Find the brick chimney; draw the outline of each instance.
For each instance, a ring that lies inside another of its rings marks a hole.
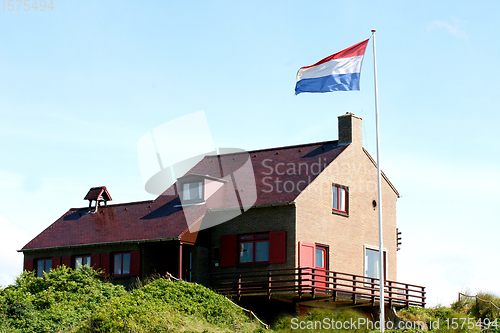
[[[356,116],[352,113],[347,112],[345,115],[338,116],[338,141],[340,145],[353,144],[362,146],[362,118]]]

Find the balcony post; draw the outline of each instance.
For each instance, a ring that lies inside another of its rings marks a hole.
[[[271,299],[272,280],[271,276],[271,272],[270,270],[266,271],[268,272],[268,288],[267,292],[268,294],[268,298]]]
[[[312,297],[314,300],[315,296],[315,281],[311,281],[312,291]],[[316,271],[315,269],[311,269],[311,280],[315,280],[316,276],[314,275]]]
[[[299,298],[302,298],[302,268],[298,268],[298,273],[299,289]]]
[[[375,306],[375,291],[374,284],[375,286],[374,280],[372,277],[370,280],[370,288],[372,289],[371,292],[372,296],[371,298],[372,306]]]
[[[242,295],[241,291],[242,281],[241,274],[239,274],[238,281],[238,286],[237,293],[238,301],[242,300],[241,299],[241,293]]]
[[[405,291],[406,307],[407,309],[409,306],[409,286],[407,283],[405,286],[406,290]]]
[[[356,302],[356,286],[355,288],[356,284],[356,276],[352,276],[353,278],[353,289],[352,287],[353,292],[352,297],[353,303],[355,306]]]
[[[336,278],[337,274],[335,271],[333,274],[333,288],[334,290],[332,291],[333,301],[335,302],[337,299],[337,280]]]
[[[388,289],[389,305],[389,307],[393,308],[392,307],[392,282],[390,281],[388,282],[387,282],[389,286]]]

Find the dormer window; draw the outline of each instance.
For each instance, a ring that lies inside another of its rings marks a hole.
[[[226,180],[213,177],[208,175],[189,174],[182,177],[178,178],[178,185],[179,195],[181,199],[182,205],[186,205],[199,204],[203,203],[227,182]]]
[[[203,200],[203,184],[200,180],[200,182],[196,182],[186,183],[183,184],[183,200]]]

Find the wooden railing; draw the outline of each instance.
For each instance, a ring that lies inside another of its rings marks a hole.
[[[244,295],[260,295],[267,294],[268,298],[277,293],[295,293],[302,298],[305,294],[315,299],[317,295],[332,297],[334,302],[341,296],[349,295],[355,305],[359,301],[367,301],[373,304],[380,301],[379,290],[379,279],[357,275],[331,271],[315,268],[294,268],[296,269],[264,270],[246,271],[210,274],[210,286],[221,294],[237,296],[239,298]],[[425,307],[426,301],[425,287],[385,280],[384,301],[390,305],[411,306],[418,306]]]

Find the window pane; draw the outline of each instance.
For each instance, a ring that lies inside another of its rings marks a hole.
[[[39,260],[37,263],[37,277],[43,277],[44,267],[44,260]]]
[[[240,243],[240,263],[246,263],[253,262],[253,243]]]
[[[76,257],[75,260],[75,268],[77,269],[81,269],[79,268],[83,265],[83,261],[82,259],[84,258],[80,257]]]
[[[200,182],[196,182],[194,183],[189,183],[189,196],[190,200],[196,199],[200,199],[201,197],[201,184]]]
[[[269,241],[258,241],[260,242],[256,242],[256,262],[265,262],[269,261]]]
[[[89,256],[85,256],[87,257],[83,257],[83,265],[86,265],[90,267],[91,263],[91,257]]]
[[[183,187],[183,200],[190,200],[189,185],[190,184],[184,184]]]
[[[365,256],[365,276],[373,278],[379,278],[379,251],[370,249],[366,249]]]
[[[130,274],[130,253],[125,253],[127,254],[123,254],[123,274]]]
[[[122,262],[122,255],[120,254],[116,254],[114,257],[114,274],[122,274],[121,266]]]
[[[333,186],[333,206],[332,204],[333,209],[338,209],[338,188],[335,186]]]
[[[49,260],[45,260],[45,272],[47,272],[47,273],[51,271],[52,267],[52,261],[50,258]]]
[[[243,235],[245,236],[240,236],[239,239],[242,240],[246,240],[253,239],[253,235]]]
[[[320,248],[316,248],[316,267],[319,268],[326,268],[325,263],[325,256],[326,252],[325,249]]]
[[[265,239],[269,238],[269,234],[265,233],[267,234],[259,234],[255,235],[255,238],[261,239]]]
[[[202,184],[200,181],[198,184],[198,198],[201,199],[203,197],[202,192],[203,186],[202,188]]]
[[[342,211],[346,211],[345,206],[345,197],[346,193],[345,189],[341,188],[339,188],[339,210]]]

